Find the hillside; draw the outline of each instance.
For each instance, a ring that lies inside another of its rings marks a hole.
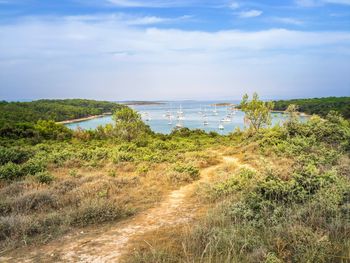
[[[302,123],[291,114],[283,126],[267,127],[261,125],[223,135],[184,128],[175,130],[169,135],[157,134],[141,121],[141,117],[127,106],[114,114],[115,123],[87,131],[81,130],[71,131],[52,121],[40,121],[34,124],[36,136],[21,133],[20,139],[13,139],[12,134],[2,133],[0,143],[0,262],[7,262],[206,262],[346,262],[350,257],[350,176],[350,122],[333,112],[324,118],[314,116]],[[253,111],[258,121],[270,115],[268,105],[261,101],[256,94],[254,101],[245,100],[242,109]]]
[[[31,102],[8,102],[4,101],[0,102],[0,127],[5,124],[24,123],[31,123],[36,122],[39,120],[52,120],[57,122],[67,120],[81,118],[89,116],[102,114],[108,112],[112,112],[122,107],[116,103],[104,101],[87,100],[79,99],[67,99],[65,100],[39,100]]]
[[[311,115],[316,114],[324,117],[331,111],[336,111],[343,115],[345,118],[350,119],[350,97],[327,97],[325,98],[320,98],[300,99],[284,100],[274,101],[274,110],[283,111],[287,109],[288,105],[293,104],[298,105],[300,111]]]

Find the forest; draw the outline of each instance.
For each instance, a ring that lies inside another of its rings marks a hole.
[[[274,110],[283,111],[287,109],[288,105],[293,104],[297,105],[300,111],[311,115],[313,114],[317,114],[324,117],[331,111],[337,111],[347,119],[350,119],[350,97],[327,97],[325,98],[318,98],[302,99],[284,100],[274,101],[274,106],[275,104]]]
[[[220,135],[214,132],[206,133],[201,130],[178,129],[167,135],[154,133],[142,120],[139,114],[129,108],[107,103],[81,100],[67,101],[64,107],[86,107],[84,113],[99,108],[100,112],[114,110],[114,123],[99,127],[95,130],[71,130],[54,122],[63,116],[58,114],[61,102],[53,102],[58,119],[49,120],[33,108],[32,120],[23,118],[22,110],[14,111],[14,120],[29,121],[27,129],[12,130],[3,126],[0,136],[0,262],[63,262],[79,260],[101,253],[120,262],[267,262],[350,262],[350,123],[338,112],[330,111],[324,116],[315,115],[304,122],[298,121],[296,107],[283,108],[290,118],[281,126],[269,126],[269,111],[275,105],[260,100],[255,94],[251,100],[248,96],[243,97],[241,108],[250,120],[250,127],[245,130],[236,129],[228,135]],[[154,220],[148,220],[152,213],[156,215]],[[51,102],[41,101],[40,105],[47,105]],[[130,243],[116,246],[126,240]]]
[[[73,119],[81,118],[93,115],[99,115],[105,113],[112,112],[123,106],[116,103],[104,101],[100,101],[80,99],[68,99],[64,100],[40,100],[29,102],[8,102],[4,101],[0,102],[0,128],[6,124],[29,123],[37,122],[39,120],[51,120],[56,122]]]

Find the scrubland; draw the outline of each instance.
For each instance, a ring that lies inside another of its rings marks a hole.
[[[226,136],[196,130],[180,129],[169,135],[154,134],[143,123],[135,121],[128,125],[128,116],[119,130],[112,126],[101,127],[94,131],[78,131],[72,132],[52,123],[41,122],[39,135],[34,138],[1,138],[0,154],[0,255],[26,247],[35,247],[49,242],[73,230],[83,230],[88,227],[96,228],[126,219],[157,205],[169,192],[184,185],[197,181],[203,168],[214,166],[221,162],[223,158],[233,158],[237,162],[224,163],[213,170],[209,178],[197,184],[187,202],[206,208],[195,220],[182,225],[160,228],[135,240],[135,250],[127,253],[126,262],[350,262],[350,123],[335,113],[330,113],[324,118],[314,116],[306,122],[290,121],[280,126],[261,128],[258,132],[248,129],[244,131],[237,130]],[[58,135],[53,137],[43,136],[49,133]]]

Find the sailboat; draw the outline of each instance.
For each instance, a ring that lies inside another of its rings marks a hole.
[[[229,117],[225,117],[225,118],[220,121],[222,122],[231,122],[232,121]]]
[[[216,117],[218,114],[217,109],[217,105],[215,103],[215,110],[214,108],[213,113]]]
[[[180,122],[179,122],[176,124],[176,128],[183,128],[184,127],[182,123]]]
[[[207,117],[204,117],[204,121],[203,122],[204,126],[207,126],[209,124],[208,119]]]
[[[224,130],[225,129],[223,125],[221,123],[218,128],[220,130]]]
[[[151,119],[148,112],[145,112],[140,115],[143,115],[145,121],[147,121],[147,122],[151,120]]]
[[[172,125],[173,124],[172,121],[172,115],[169,115],[168,118],[168,125]]]
[[[182,110],[182,106],[180,103],[180,107],[178,113],[177,111],[178,115],[183,115],[184,113]]]
[[[202,115],[203,113],[202,109],[202,105],[200,105],[200,109],[198,113],[198,114]]]

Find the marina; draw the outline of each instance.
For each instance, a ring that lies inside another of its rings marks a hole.
[[[224,103],[216,101],[172,101],[160,104],[140,105],[132,105],[130,106],[140,114],[143,121],[149,125],[153,131],[165,134],[169,134],[173,129],[186,127],[192,129],[201,129],[207,132],[217,132],[221,134],[227,134],[233,131],[237,128],[244,129],[245,127],[245,114],[233,106],[238,104],[238,101],[233,101],[229,103]],[[79,122],[65,124],[66,126],[72,129],[82,128],[83,129],[94,129],[101,125],[105,125],[113,122],[112,116],[104,116]],[[287,117],[283,112],[271,112],[272,121],[272,125],[283,123]],[[304,115],[300,115],[301,120],[302,120],[308,117]]]

